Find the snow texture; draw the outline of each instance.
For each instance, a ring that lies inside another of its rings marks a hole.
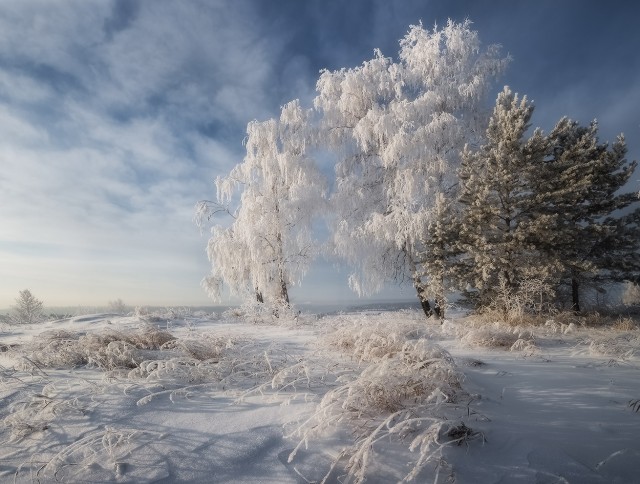
[[[366,311],[323,316],[299,315],[278,326],[238,310],[220,315],[171,311],[136,316],[90,315],[39,324],[3,327],[0,339],[0,482],[320,482],[396,482],[404,479],[419,482],[524,482],[637,483],[640,417],[637,411],[640,332],[635,322],[595,327],[550,320],[545,325],[516,327],[458,314],[445,322],[427,321],[416,311]]]

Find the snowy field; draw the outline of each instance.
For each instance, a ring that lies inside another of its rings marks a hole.
[[[229,311],[222,315],[170,310],[126,316],[96,314],[27,326],[3,326],[0,335],[0,482],[232,482],[236,483],[395,482],[403,479],[439,483],[640,483],[640,412],[634,402],[640,398],[640,331],[627,321],[612,327],[590,327],[553,321],[532,328],[489,324],[455,313],[446,323],[426,322],[417,311],[367,311],[321,316],[281,316],[281,324]]]

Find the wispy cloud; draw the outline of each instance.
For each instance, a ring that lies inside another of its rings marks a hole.
[[[11,304],[14,293],[26,285],[49,296],[48,304],[99,303],[115,297],[159,304],[165,299],[206,302],[197,284],[206,270],[203,239],[192,222],[194,202],[211,195],[214,177],[241,159],[243,128],[251,118],[271,116],[278,103],[266,96],[273,75],[271,63],[279,48],[277,39],[265,41],[253,27],[251,4],[220,2],[69,2],[61,3],[28,1],[0,8],[0,163],[0,207],[3,229],[0,233],[0,254],[3,276],[0,280],[0,306]]]
[[[197,283],[207,271],[204,239],[191,221],[196,200],[213,197],[213,180],[242,159],[244,130],[248,121],[276,116],[281,105],[297,96],[310,104],[319,69],[359,66],[377,46],[386,55],[396,55],[399,39],[411,24],[422,20],[426,26],[471,17],[485,42],[501,42],[516,59],[503,82],[537,101],[534,122],[547,129],[565,113],[585,123],[598,116],[605,140],[624,130],[630,145],[630,158],[639,158],[640,120],[637,113],[640,60],[635,53],[637,6],[584,5],[581,1],[518,3],[488,7],[480,2],[352,0],[282,0],[274,3],[257,0],[65,0],[0,1],[0,308],[11,304],[18,290],[29,287],[48,304],[103,303],[118,296],[130,303],[207,302]],[[320,270],[314,285],[330,276]],[[633,36],[622,40],[620,32]]]

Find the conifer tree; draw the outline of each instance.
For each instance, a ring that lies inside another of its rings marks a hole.
[[[607,281],[637,280],[640,273],[640,209],[631,206],[638,201],[636,193],[619,193],[634,171],[636,163],[627,163],[625,140],[621,135],[612,147],[598,141],[596,123],[583,127],[567,118],[561,119],[547,137],[538,130],[524,140],[534,108],[524,98],[520,100],[507,87],[498,97],[487,133],[487,143],[476,151],[465,149],[460,174],[462,189],[460,200],[463,206],[460,231],[460,246],[465,255],[460,260],[463,285],[468,284],[477,289],[481,304],[487,304],[495,297],[496,287],[514,294],[522,290],[523,282],[538,281],[541,287],[570,288],[572,309],[580,311],[580,287]]]
[[[554,220],[553,229],[546,239],[541,239],[539,245],[549,257],[553,257],[561,268],[561,282],[570,288],[572,309],[577,312],[581,310],[580,295],[581,287],[607,281],[635,280],[640,272],[640,232],[638,228],[640,209],[632,207],[638,200],[636,193],[619,193],[636,169],[636,162],[627,163],[625,139],[621,134],[612,146],[598,141],[598,127],[595,121],[586,128],[567,118],[562,118],[548,136],[550,150],[547,159],[535,180],[534,190],[538,195],[541,214],[553,215]]]
[[[463,161],[459,174],[461,182],[460,200],[462,207],[459,244],[464,255],[460,263],[464,265],[463,285],[470,285],[478,290],[479,303],[484,306],[491,302],[499,288],[516,293],[524,282],[531,279],[544,280],[550,276],[551,268],[547,261],[541,260],[535,242],[541,233],[551,222],[554,216],[537,214],[535,195],[530,188],[547,151],[547,141],[540,131],[536,130],[529,138],[525,139],[534,108],[525,96],[521,99],[506,86],[498,96],[486,133],[486,142],[476,152],[467,147],[463,153]]]

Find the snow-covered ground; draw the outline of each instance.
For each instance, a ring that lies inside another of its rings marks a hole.
[[[126,317],[106,314],[87,315],[37,325],[3,327],[0,333],[0,482],[272,482],[358,482],[396,482],[408,476],[419,482],[494,483],[640,483],[640,415],[630,403],[640,398],[640,329],[589,328],[552,322],[529,329],[482,323],[458,313],[444,324],[425,322],[418,311],[398,311],[365,311],[316,317],[302,315],[279,326],[229,312],[222,315],[176,311]]]

